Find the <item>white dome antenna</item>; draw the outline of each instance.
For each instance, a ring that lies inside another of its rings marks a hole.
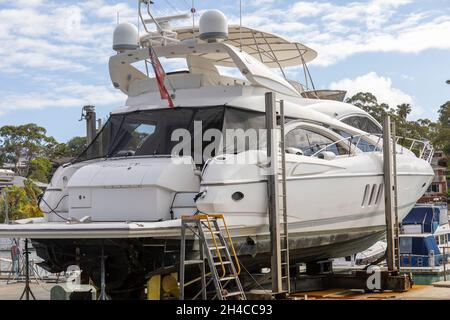
[[[121,52],[129,50],[136,50],[139,46],[139,38],[138,31],[137,27],[133,24],[125,22],[127,23],[122,23],[117,26],[114,31],[113,38],[113,50],[118,51],[116,52]]]
[[[199,27],[200,39],[204,40],[208,42],[216,42],[228,39],[228,20],[226,16],[221,11],[217,10],[209,10],[202,14],[199,23]]]

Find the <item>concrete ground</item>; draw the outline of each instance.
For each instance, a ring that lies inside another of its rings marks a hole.
[[[389,292],[369,294],[354,291],[339,289],[332,289],[323,291],[294,294],[290,297],[296,300],[359,300],[450,300],[450,281],[438,283],[433,286],[422,286],[416,285],[409,292],[401,293]],[[7,285],[5,281],[0,281],[0,300],[19,300],[25,285],[24,283],[11,283]],[[38,284],[34,281],[31,285],[31,289],[37,300],[50,300],[50,289],[56,284],[52,283],[45,283],[41,282]]]
[[[375,293],[363,293],[355,291],[340,289],[333,289],[322,291],[292,294],[293,299],[324,300],[450,300],[450,281],[445,282],[441,282],[434,285],[426,286],[415,285],[410,291],[402,293],[391,292]]]
[[[6,281],[0,281],[0,300],[19,300],[20,297],[25,287],[25,283],[21,282],[17,282],[6,284]],[[56,284],[52,283],[48,283],[40,282],[39,284],[34,280],[30,286],[33,293],[37,300],[50,300],[50,292],[51,288]],[[23,299],[25,301],[25,295]]]

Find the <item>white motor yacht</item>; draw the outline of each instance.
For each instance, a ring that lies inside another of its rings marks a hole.
[[[110,58],[109,67],[112,83],[128,97],[125,105],[112,112],[110,118],[86,150],[76,160],[58,168],[40,203],[45,218],[28,220],[0,226],[0,237],[31,238],[46,270],[60,272],[75,264],[95,281],[99,281],[100,264],[98,258],[102,246],[106,255],[107,289],[111,296],[141,291],[149,275],[176,267],[179,255],[181,216],[199,212],[224,214],[241,262],[250,272],[270,266],[270,251],[267,197],[267,178],[263,169],[267,163],[264,135],[256,135],[256,142],[228,138],[227,133],[239,131],[249,134],[265,129],[265,94],[270,91],[284,101],[288,207],[291,259],[294,264],[351,255],[364,250],[377,242],[385,231],[381,125],[363,110],[343,102],[343,92],[319,91],[289,79],[279,69],[298,66],[308,74],[307,64],[318,55],[313,49],[271,33],[246,27],[228,26],[224,15],[216,10],[204,12],[199,27],[171,29],[170,22],[181,17],[169,17],[143,21],[147,32],[139,35],[135,26],[125,23],[116,26],[114,47],[117,52]],[[431,149],[426,144],[418,156],[409,149],[397,147],[398,202],[400,220],[408,213],[430,185],[434,175],[429,162]],[[170,107],[161,94],[157,79],[151,72],[150,47],[158,58],[167,62],[183,60],[187,69],[166,73],[165,84],[175,107]],[[151,24],[156,24],[156,31],[149,30]],[[191,134],[187,142],[183,134]]]

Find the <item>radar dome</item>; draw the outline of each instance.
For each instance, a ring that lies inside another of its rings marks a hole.
[[[115,28],[113,36],[113,50],[120,52],[128,50],[136,50],[139,46],[139,38],[138,31],[137,27],[133,24],[129,23],[121,23]]]
[[[228,22],[227,18],[221,11],[217,10],[209,10],[202,14],[199,23],[199,27],[200,39],[211,42],[228,39]]]

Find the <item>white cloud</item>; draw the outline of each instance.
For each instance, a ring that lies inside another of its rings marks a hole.
[[[399,105],[404,103],[411,104],[412,108],[411,118],[417,118],[424,114],[424,110],[422,106],[418,105],[415,97],[393,86],[392,78],[380,76],[375,72],[371,72],[364,75],[356,77],[355,79],[346,78],[330,84],[330,89],[335,90],[343,90],[347,91],[347,97],[350,97],[359,92],[369,92],[373,94],[377,97],[379,103],[387,103],[391,108],[395,108]]]
[[[400,104],[405,103],[413,103],[414,98],[401,90],[393,87],[391,78],[380,76],[375,72],[370,72],[370,73],[357,77],[354,79],[344,79],[331,83],[330,88],[333,90],[345,90],[348,92],[348,96],[352,96],[359,92],[370,92],[376,96],[379,102],[388,103],[391,107],[395,107]]]
[[[291,14],[295,14],[298,18],[313,17],[317,16],[322,13],[327,12],[334,7],[329,3],[309,2],[305,2],[301,1],[295,3],[290,10]]]
[[[120,20],[136,23],[136,2],[96,0],[64,2],[53,0],[26,0],[10,1],[0,0],[0,69],[2,73],[29,74],[29,79],[36,79],[40,76],[59,76],[64,91],[49,93],[48,90],[41,92],[36,88],[25,94],[1,92],[0,111],[11,110],[11,104],[19,108],[62,106],[79,106],[87,100],[91,104],[123,102],[123,95],[108,89],[111,85],[106,81],[102,87],[97,83],[93,86],[76,84],[74,88],[70,79],[85,75],[84,83],[91,83],[90,76],[100,72],[106,72],[107,59],[111,53],[112,32],[116,24],[116,13],[120,12]],[[413,0],[353,0],[345,3],[329,1],[297,1],[289,5],[280,0],[244,0],[244,24],[283,35],[304,43],[318,51],[319,57],[312,63],[322,66],[332,65],[356,54],[370,52],[390,52],[417,53],[434,48],[450,50],[450,22],[449,7],[436,11],[426,9],[400,10]],[[358,80],[375,83],[390,101],[402,100],[411,96],[393,87],[391,79],[369,74],[352,80],[344,79],[338,84],[347,84],[343,80],[354,81]],[[225,5],[229,19],[233,24],[239,21],[237,6],[230,4]],[[166,2],[157,1],[154,7],[163,6]],[[180,2],[176,5],[185,8]]]
[[[323,66],[328,66],[341,61],[355,54],[371,52],[389,52],[418,53],[428,49],[443,49],[450,50],[450,41],[445,41],[450,33],[450,20],[449,9],[445,7],[442,11],[431,10],[413,11],[400,9],[413,2],[412,0],[371,0],[369,1],[356,1],[340,4],[336,4],[332,2],[306,1],[297,1],[286,9],[281,10],[277,3],[269,3],[244,16],[245,23],[253,27],[281,34],[303,43],[318,51],[319,55],[313,64]],[[231,21],[236,21],[234,15]]]
[[[35,91],[27,93],[20,93],[0,92],[2,99],[0,102],[0,115],[7,112],[28,109],[40,109],[54,107],[79,107],[88,104],[93,104],[99,106],[120,105],[124,103],[125,97],[117,90],[105,86],[91,85],[86,85],[74,82],[61,86],[55,85],[57,84],[48,81],[50,80],[45,78],[40,80],[47,81],[46,86],[48,88],[45,92],[41,91]]]

